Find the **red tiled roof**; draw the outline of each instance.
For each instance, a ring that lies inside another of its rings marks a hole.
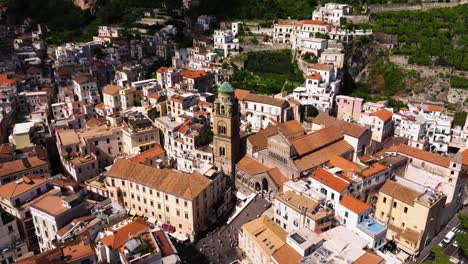
[[[306,77],[308,79],[321,79],[322,77],[320,74],[320,73],[315,72],[311,74]]]
[[[335,167],[337,167],[341,169],[346,173],[355,173],[359,171],[360,171],[361,168],[355,163],[351,161],[340,156],[335,156],[330,159],[329,164]]]
[[[17,78],[8,78],[7,74],[0,74],[0,85],[11,85],[15,84],[17,80],[15,79]]]
[[[377,111],[370,114],[371,116],[375,116],[382,120],[382,121],[386,122],[392,118],[393,113],[385,109],[381,109]]]
[[[160,146],[156,145],[156,146],[141,153],[129,159],[132,161],[144,164],[147,160],[153,159],[165,153],[164,149]]]
[[[237,167],[247,173],[253,175],[258,174],[269,171],[271,169],[251,158],[247,156],[245,156],[237,163]]]
[[[466,166],[468,166],[468,149],[466,149],[461,153],[462,155],[462,164]]]
[[[305,135],[291,140],[290,142],[296,150],[298,154],[301,156],[305,154],[324,147],[325,146],[337,141],[343,138],[343,136],[337,128],[333,126],[331,126]]]
[[[199,70],[195,71],[187,70],[183,70],[182,69],[181,74],[184,78],[195,79],[205,77],[207,75],[205,71]]]
[[[311,178],[327,186],[340,193],[341,193],[346,190],[347,186],[348,187],[349,183],[340,178],[336,177],[331,173],[327,171],[322,168],[317,168],[312,174]]]
[[[437,154],[426,151],[409,146],[404,144],[400,144],[399,146],[394,146],[388,149],[389,152],[397,152],[402,154],[408,156],[428,162],[434,164],[447,168],[449,167],[451,160],[449,157],[447,157]]]
[[[106,85],[102,91],[104,94],[112,95],[113,96],[118,94],[121,88],[120,86],[116,85],[108,85],[107,86]]]
[[[135,236],[149,229],[148,224],[142,219],[138,218],[138,219],[114,231],[114,234],[105,237],[100,240],[101,244],[102,243],[113,250],[119,249],[121,247],[130,239]]]
[[[326,25],[328,24],[323,21],[319,20],[301,20],[303,21],[299,21],[302,22],[303,24],[310,25]]]
[[[343,195],[345,196],[341,199],[340,204],[358,215],[370,209],[371,209],[371,205],[368,204],[357,199],[353,197],[348,195]]]
[[[242,89],[235,89],[234,95],[236,99],[237,98],[240,101],[244,100],[245,96],[247,96],[250,92],[250,91]]]

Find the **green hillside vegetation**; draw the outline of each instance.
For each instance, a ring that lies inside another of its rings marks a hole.
[[[56,0],[4,0],[9,7],[8,11],[9,17],[16,21],[10,21],[18,23],[29,17],[36,22],[45,24],[50,31],[46,37],[46,42],[50,44],[61,44],[67,41],[90,41],[97,33],[98,25],[111,25],[116,24],[126,26],[132,26],[135,20],[142,16],[145,10],[161,7],[163,2],[169,10],[173,8],[179,7],[180,1],[176,0],[105,0],[101,1],[100,6],[97,10],[96,14],[91,15],[88,9],[84,11],[72,4],[72,1]]]
[[[251,52],[244,58],[244,69],[236,70],[233,77],[233,85],[237,88],[247,89],[262,94],[275,94],[280,92],[283,90],[290,92],[305,81],[303,74],[298,68],[296,64],[292,62],[292,54],[290,50],[282,50],[278,51]]]
[[[468,42],[468,23],[467,19],[468,9],[468,5],[466,4],[451,8],[443,8],[433,9],[426,11],[405,11],[374,13],[371,16],[371,20],[374,24],[372,30],[384,32],[390,34],[397,35],[399,47],[395,48],[393,53],[408,56],[409,62],[422,65],[434,65],[452,66],[460,70],[468,70],[468,49],[466,49]]]
[[[468,89],[468,79],[461,77],[451,77],[449,80],[450,85],[454,88],[467,89]]]
[[[300,19],[311,17],[312,11],[317,4],[316,0],[201,0],[200,5],[194,12],[196,15],[201,14],[214,14],[218,17],[225,19],[270,20],[277,18],[286,18],[288,17]]]

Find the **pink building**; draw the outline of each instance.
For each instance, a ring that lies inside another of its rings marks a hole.
[[[357,98],[343,95],[338,95],[337,97],[336,95],[337,114],[337,118],[343,120],[350,122],[353,121],[359,121],[363,106],[363,101],[365,101],[361,98]]]

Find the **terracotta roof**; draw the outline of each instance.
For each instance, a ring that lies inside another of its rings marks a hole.
[[[256,94],[252,93],[245,94],[243,101],[248,101],[265,104],[274,106],[278,107],[282,107],[288,102],[282,99],[276,98],[269,96]]]
[[[237,164],[237,167],[243,171],[251,175],[254,175],[266,172],[270,170],[271,169],[267,167],[253,159],[248,156],[244,156]]]
[[[312,25],[327,25],[324,21],[318,20],[303,20],[301,21],[303,24]]]
[[[318,80],[322,79],[322,75],[321,77],[320,73],[315,72],[311,74],[306,77],[308,79],[320,79]]]
[[[167,67],[163,66],[159,68],[155,71],[158,73],[162,73],[167,71],[169,69]]]
[[[183,69],[185,70],[181,70],[181,74],[184,78],[195,79],[205,77],[207,75],[205,71],[201,70],[194,71]]]
[[[339,155],[341,156],[353,151],[353,147],[348,143],[344,139],[318,150],[304,156],[298,159],[294,160],[294,164],[302,171],[308,170],[325,163],[329,161],[333,157]]]
[[[344,195],[340,202],[340,204],[358,215],[363,213],[368,210],[372,208],[371,205],[357,199],[353,197],[348,195]]]
[[[160,156],[160,155],[165,153],[164,149],[160,146],[156,145],[156,146],[141,153],[129,159],[132,161],[144,164],[147,160],[150,160]]]
[[[466,166],[468,166],[468,149],[466,149],[461,153],[462,155],[462,164]]]
[[[69,222],[69,223],[61,228],[56,232],[59,237],[63,237],[73,226],[81,222],[88,222],[94,219],[95,219],[95,217],[91,215],[86,215],[84,216],[78,217]]]
[[[5,143],[0,145],[0,158],[7,159],[11,158],[14,153],[14,146],[13,144]]]
[[[74,245],[67,246],[63,248],[63,256],[67,258],[67,262],[71,263],[77,261],[87,258],[93,255],[95,255],[95,251],[91,244],[90,243],[86,243],[86,245],[82,240],[81,242]]]
[[[374,112],[369,115],[371,116],[375,116],[385,122],[391,120],[393,113],[385,109],[381,109],[379,110]]]
[[[313,64],[308,68],[324,71],[331,71],[333,69],[333,65],[323,64],[316,63],[318,64]]]
[[[67,262],[66,261],[62,259],[63,254],[60,248],[54,248],[54,249],[46,251],[40,254],[37,254],[31,257],[24,259],[16,261],[16,263],[23,264],[64,264]]]
[[[106,236],[99,241],[112,250],[120,249],[128,240],[137,235],[148,230],[149,226],[143,219],[139,218],[137,220],[133,221],[118,229],[113,231],[113,235]]]
[[[291,120],[283,123],[277,123],[276,125],[278,129],[285,137],[290,138],[295,135],[298,134],[304,135],[305,131],[304,127],[302,125],[299,121],[295,120]]]
[[[40,159],[36,156],[26,158],[0,163],[0,177],[2,177],[17,173],[22,171],[27,170],[34,168],[48,165],[48,162]]]
[[[400,145],[393,148],[395,151],[404,155],[412,157],[418,159],[447,168],[450,166],[451,159],[448,157],[426,151],[403,144],[400,144]]]
[[[335,156],[330,159],[329,164],[334,167],[337,167],[343,170],[343,172],[348,173],[355,173],[361,170],[361,167],[355,163],[351,161],[340,156]]]
[[[0,187],[0,196],[5,199],[10,200],[20,195],[41,185],[49,181],[47,179],[40,177],[26,177],[26,176],[22,178],[22,181],[18,182],[18,180],[5,184],[1,186]]]
[[[340,132],[336,127],[329,127],[305,135],[291,140],[290,142],[300,156],[306,154],[324,147],[340,140],[343,139],[343,135]]]
[[[79,144],[80,142],[80,138],[78,134],[78,133],[75,132],[75,130],[60,130],[62,131],[57,131],[57,135],[59,140],[59,143],[63,146],[75,144]]]
[[[312,174],[311,178],[327,186],[340,193],[344,192],[348,186],[350,184],[348,183],[342,179],[335,176],[331,173],[327,171],[322,168],[317,168]]]
[[[413,205],[415,200],[419,197],[422,193],[416,191],[410,188],[391,180],[387,180],[384,184],[380,190],[380,192],[381,192],[402,202],[409,205]]]
[[[281,188],[289,179],[283,175],[279,169],[278,168],[275,168],[271,169],[267,172],[275,184],[277,188]]]
[[[121,87],[117,85],[108,85],[104,87],[102,91],[105,94],[111,95],[113,96],[118,95],[119,91],[120,91]]]
[[[427,112],[429,111],[434,112],[442,112],[444,109],[444,107],[439,105],[432,105],[428,104],[426,105],[421,105],[421,109]]]
[[[302,256],[295,250],[290,246],[287,244],[285,244],[271,256],[275,259],[276,263],[281,264],[297,264],[302,258]]]
[[[248,140],[251,145],[255,148],[262,149],[266,148],[267,144],[267,137],[274,134],[278,131],[276,126],[275,125],[270,123],[266,128],[258,132],[254,135],[249,136],[247,140]]]
[[[89,82],[93,82],[94,80],[94,78],[89,74],[79,74],[73,78],[74,81],[81,85]]]
[[[184,101],[185,97],[177,94],[175,94],[171,96],[170,100],[181,103]]]
[[[236,99],[237,98],[240,101],[242,101],[245,97],[247,95],[251,92],[250,91],[242,89],[235,89],[234,95]]]
[[[357,124],[351,123],[332,117],[325,113],[321,113],[315,117],[312,121],[315,125],[316,124],[326,127],[335,126],[344,134],[357,138],[361,136],[367,130],[369,130],[364,126],[362,126]]]
[[[353,262],[353,264],[385,264],[385,259],[376,254],[372,252],[366,252]]]
[[[167,169],[157,169],[153,167],[137,163],[123,159],[117,159],[110,169],[107,173],[107,176],[124,179],[150,187],[185,199],[191,200],[195,198],[210,185],[210,181],[205,177],[196,171],[190,174]]]
[[[101,102],[95,105],[96,110],[97,109],[104,109],[105,107],[105,106],[104,102]]]
[[[365,177],[371,177],[384,171],[388,169],[388,167],[384,165],[377,162],[373,163],[368,167],[361,171],[359,175]]]
[[[70,209],[65,206],[64,206],[63,202],[64,196],[46,195],[37,200],[32,206],[33,207],[39,210],[49,214],[53,216],[57,216],[60,215]]]
[[[8,78],[7,74],[0,74],[0,85],[6,85],[10,86],[16,83],[17,79],[15,78]]]
[[[173,255],[175,254],[174,250],[173,250],[171,241],[167,238],[166,234],[161,230],[156,230],[158,231],[154,231],[153,233],[156,238],[158,242],[158,245],[161,251],[161,256],[162,258]]]

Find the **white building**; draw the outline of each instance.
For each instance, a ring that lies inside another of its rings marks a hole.
[[[336,209],[336,216],[341,224],[353,231],[361,237],[368,241],[367,247],[370,249],[378,249],[384,246],[386,237],[387,229],[386,225],[377,221],[377,220],[370,216],[372,206],[348,195],[345,195],[341,200]]]
[[[361,124],[367,126],[371,129],[372,133],[372,139],[378,142],[382,142],[389,137],[393,136],[394,124],[392,118],[393,113],[385,109],[381,109],[368,115],[361,115],[359,122]]]
[[[301,102],[302,105],[314,107],[321,112],[330,113],[333,109],[334,99],[340,88],[341,81],[337,79],[336,72],[333,66],[322,64],[314,64],[308,71],[305,84],[294,89],[292,96],[297,100]]]
[[[96,104],[102,101],[99,92],[96,81],[95,80],[91,75],[87,74],[79,74],[73,78],[73,89],[74,93],[78,98],[80,100],[85,100],[90,103],[92,104]]]
[[[333,25],[336,26],[340,26],[341,24],[341,18],[348,15],[352,15],[352,7],[351,5],[332,3],[326,3],[325,6],[320,7],[316,10],[313,11],[312,15],[312,19],[316,20],[320,20]]]
[[[223,50],[224,52],[224,56],[227,57],[230,53],[239,51],[239,40],[234,38],[234,34],[230,31],[216,30],[215,29],[213,37],[214,41],[214,48],[216,49]]]

